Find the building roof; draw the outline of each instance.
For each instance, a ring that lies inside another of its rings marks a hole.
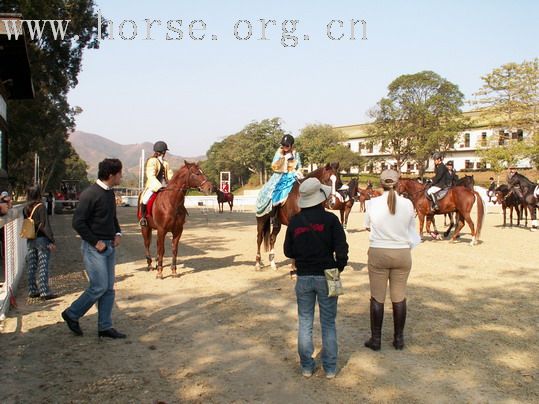
[[[34,97],[34,91],[31,76],[30,67],[24,34],[20,35],[16,40],[13,35],[10,39],[6,30],[4,20],[22,20],[21,14],[0,13],[0,79],[9,93],[9,98],[14,99],[25,99]]]

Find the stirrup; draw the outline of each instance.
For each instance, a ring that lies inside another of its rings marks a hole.
[[[148,226],[148,223],[146,218],[144,217],[142,217],[139,222],[139,224],[141,227],[145,227]]]

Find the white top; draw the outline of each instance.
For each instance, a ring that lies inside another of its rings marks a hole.
[[[380,196],[366,201],[365,227],[370,230],[369,241],[370,239],[370,247],[379,248],[390,248],[395,249],[412,248],[418,245],[421,241],[416,224],[414,207],[411,201],[401,196],[396,195],[396,210],[395,215],[390,214],[387,204],[387,199],[390,192],[386,191]]]

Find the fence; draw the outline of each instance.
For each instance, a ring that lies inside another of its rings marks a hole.
[[[23,218],[22,212],[24,205],[20,205],[12,208],[5,217],[0,218],[0,229],[3,233],[3,258],[4,280],[0,288],[0,320],[4,319],[6,314],[10,307],[11,300],[15,298],[16,291],[25,266],[25,257],[27,249],[26,244],[26,240],[21,239],[19,235],[22,226]]]

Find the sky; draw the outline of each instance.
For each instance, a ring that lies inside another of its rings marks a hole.
[[[363,1],[221,0],[163,1],[95,0],[102,17],[113,22],[113,37],[101,40],[100,48],[85,50],[78,86],[69,93],[69,103],[84,110],[76,119],[77,130],[97,134],[121,144],[166,141],[172,154],[186,156],[204,155],[211,145],[240,130],[253,121],[280,116],[285,130],[296,136],[308,124],[350,125],[369,121],[368,112],[387,92],[388,85],[400,75],[432,70],[458,86],[469,101],[483,84],[481,77],[505,63],[530,60],[539,56],[539,1],[460,1]],[[299,39],[283,38],[283,23],[288,20],[284,30],[292,31],[292,20],[297,20],[296,31],[290,34]],[[146,19],[162,21],[153,23],[148,41]],[[355,39],[351,40],[351,21],[357,21],[355,28]],[[175,30],[183,32],[180,40],[178,33],[166,27],[170,19]]]

